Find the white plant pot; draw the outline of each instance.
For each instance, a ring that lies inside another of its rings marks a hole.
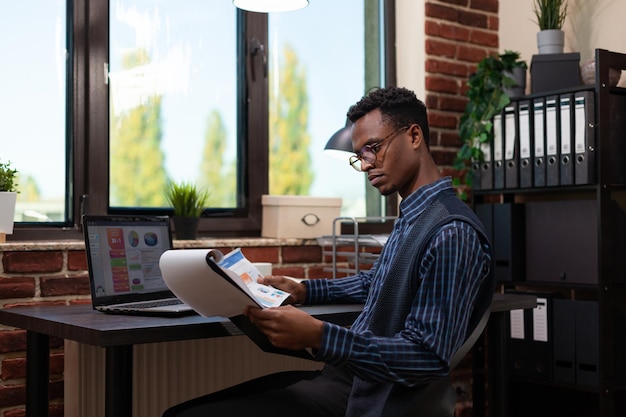
[[[552,29],[550,30],[542,30],[537,33],[538,54],[556,54],[563,53],[564,49],[564,31],[556,29]]]
[[[15,212],[17,192],[0,192],[0,233],[11,234],[13,233],[14,218]]]

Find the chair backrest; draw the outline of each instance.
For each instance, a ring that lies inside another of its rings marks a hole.
[[[418,397],[404,417],[453,417],[455,413],[456,399],[456,391],[452,385],[449,375],[441,379],[432,382],[419,392]],[[464,342],[451,358],[450,365],[450,370],[454,369],[470,351],[482,333],[488,321],[491,310],[491,302],[495,288],[495,278],[491,273],[481,284],[474,307],[467,328],[471,329]]]

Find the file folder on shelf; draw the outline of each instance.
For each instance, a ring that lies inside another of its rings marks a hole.
[[[546,186],[546,171],[545,148],[545,104],[543,99],[537,99],[533,101],[533,129],[531,130],[532,138],[531,142],[534,146],[533,159],[534,157],[533,170],[533,182],[535,187],[542,187]]]
[[[488,143],[483,143],[480,148],[481,148],[483,159],[478,166],[480,170],[479,176],[480,180],[480,190],[491,190],[493,187],[493,167],[492,163],[493,159],[492,152],[493,154],[493,147]]]
[[[507,360],[509,373],[514,376],[525,377],[537,380],[552,381],[552,335],[549,329],[549,325],[551,321],[552,303],[552,296],[548,293],[532,293],[537,295],[537,305],[534,309],[518,310],[509,311],[509,332],[507,342]]]
[[[519,107],[518,119],[519,131],[519,188],[529,188],[533,187],[533,165],[534,167],[532,156],[531,128],[528,102],[520,102]]]
[[[572,153],[572,134],[571,123],[572,119],[571,114],[573,108],[571,104],[572,102],[570,96],[561,96],[559,103],[559,113],[560,117],[558,119],[560,146],[559,162],[560,164],[559,170],[560,176],[559,185],[572,185],[574,182],[574,171]]]
[[[575,301],[566,299],[553,299],[552,321],[553,337],[553,378],[555,382],[575,384],[576,380],[576,342]]]
[[[505,150],[504,154],[505,160],[504,176],[505,180],[505,188],[518,188],[519,186],[518,162],[519,158],[519,139],[517,133],[518,130],[517,125],[518,121],[516,116],[517,105],[505,107],[504,114],[504,138]]]
[[[593,301],[576,301],[575,315],[576,335],[575,339],[576,353],[576,383],[581,386],[598,387],[599,383],[599,343],[600,337],[599,333],[598,306],[597,302]]]
[[[559,165],[559,152],[558,135],[557,102],[556,98],[549,98],[545,104],[545,136],[546,168],[546,186],[557,186],[560,184]]]
[[[503,119],[502,114],[494,115],[493,124],[493,189],[500,189],[504,188],[504,157],[503,153],[504,149],[503,132]]]
[[[595,183],[595,116],[594,91],[582,91],[575,94],[574,127],[574,138],[575,168],[574,172],[575,184],[580,185],[591,184]]]

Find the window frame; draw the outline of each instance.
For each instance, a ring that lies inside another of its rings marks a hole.
[[[82,239],[81,214],[107,214],[121,211],[109,209],[109,94],[107,80],[107,68],[109,48],[109,2],[91,2],[87,0],[68,0],[68,46],[71,50],[68,74],[68,97],[72,99],[68,106],[67,125],[68,175],[70,179],[66,207],[69,222],[64,224],[17,224],[8,240]],[[238,142],[239,175],[244,179],[238,191],[241,209],[206,210],[199,223],[199,235],[215,237],[228,236],[260,236],[262,221],[262,195],[268,193],[269,181],[268,141],[269,98],[267,77],[258,77],[264,72],[262,55],[253,53],[253,40],[268,46],[268,15],[237,10],[237,26],[243,28],[237,38],[238,98],[237,134]],[[385,53],[385,85],[395,84],[395,6],[394,0],[378,0],[385,13],[384,49]],[[387,215],[397,214],[397,197],[385,198]],[[157,214],[168,215],[170,210],[165,209]],[[251,76],[253,66],[256,79]]]

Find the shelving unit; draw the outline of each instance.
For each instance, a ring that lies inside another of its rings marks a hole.
[[[491,229],[498,282],[502,291],[534,292],[547,301],[541,307],[526,313],[512,313],[499,321],[490,321],[488,332],[489,415],[498,417],[587,416],[626,416],[626,257],[626,89],[609,86],[609,68],[626,70],[626,55],[598,49],[596,53],[596,85],[514,99],[512,106],[519,110],[524,103],[543,101],[554,98],[568,97],[572,106],[570,116],[575,117],[573,97],[585,91],[594,108],[586,125],[581,127],[558,109],[554,121],[567,123],[557,134],[557,174],[560,182],[538,186],[534,182],[525,187],[503,185],[499,188],[474,190],[474,208]],[[589,136],[585,156],[594,158],[586,181],[577,181],[575,176],[577,160],[574,138],[566,133],[585,127]],[[573,166],[565,166],[563,140],[571,139],[570,161]],[[519,141],[515,152],[519,159]],[[520,165],[512,167],[520,174]],[[531,114],[531,132],[534,127]],[[546,334],[537,334],[537,328]]]
[[[323,257],[330,256],[332,260],[332,268],[326,268],[325,271],[332,271],[332,277],[337,278],[339,274],[352,275],[357,274],[363,269],[369,269],[375,262],[392,229],[396,217],[388,216],[377,217],[338,217],[333,220],[332,235],[317,238],[319,245],[323,248]]]

